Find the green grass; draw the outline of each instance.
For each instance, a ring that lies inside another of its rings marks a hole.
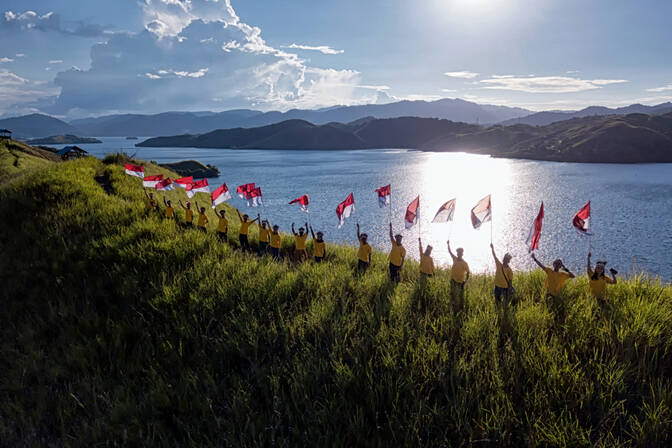
[[[231,212],[230,246],[220,243],[214,234],[215,220],[211,211],[210,233],[186,230],[145,210],[139,179],[123,175],[122,157],[110,157],[107,164],[92,158],[29,169],[25,174],[1,185],[0,270],[0,438],[6,446],[185,445],[220,446],[669,446],[672,442],[672,287],[638,275],[609,288],[610,300],[602,307],[588,296],[585,276],[569,284],[561,301],[534,300],[543,295],[543,272],[519,273],[513,280],[520,300],[508,310],[497,310],[491,297],[492,278],[476,274],[467,286],[466,311],[455,316],[450,301],[448,275],[442,270],[426,283],[418,279],[416,262],[407,262],[398,287],[388,283],[384,253],[375,253],[372,268],[363,276],[357,276],[354,249],[330,245],[327,263],[294,265],[240,253],[235,247],[237,220]],[[113,193],[107,195],[93,178],[108,177]],[[149,174],[167,172],[153,165],[145,166]],[[291,238],[284,238],[285,249],[291,249]],[[169,193],[175,201],[183,191]]]

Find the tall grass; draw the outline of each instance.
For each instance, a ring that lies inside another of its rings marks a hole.
[[[67,445],[364,446],[671,446],[672,434],[672,287],[639,275],[609,288],[609,301],[601,306],[588,296],[585,276],[567,285],[561,301],[544,299],[542,272],[519,273],[514,280],[519,300],[508,308],[497,308],[491,297],[492,277],[474,275],[467,288],[465,311],[455,314],[450,302],[448,273],[440,269],[433,279],[419,280],[417,262],[407,261],[398,287],[387,281],[385,254],[375,253],[370,271],[358,276],[353,248],[329,245],[327,262],[296,265],[243,253],[236,249],[237,219],[231,209],[230,245],[221,243],[214,234],[214,214],[209,234],[187,229],[146,211],[138,179],[128,177],[113,157],[105,163],[91,158],[48,166],[0,187],[0,249],[0,301],[0,439],[7,445]],[[113,192],[107,195],[94,178],[108,178]],[[149,174],[167,172],[153,165],[145,165]],[[288,251],[293,243],[287,236],[282,243]],[[175,203],[183,192],[168,193]]]

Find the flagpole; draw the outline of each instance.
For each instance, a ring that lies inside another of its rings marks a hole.
[[[389,217],[389,222],[391,226],[392,223],[392,201],[391,188],[390,191],[390,201],[388,213]]]

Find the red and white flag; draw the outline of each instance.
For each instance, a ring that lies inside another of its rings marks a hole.
[[[572,224],[578,232],[584,235],[591,235],[590,230],[591,204],[590,201],[582,207],[575,215],[573,218]]]
[[[488,195],[480,200],[471,210],[471,217],[472,225],[474,229],[479,229],[483,223],[491,221],[491,195]]]
[[[157,182],[155,186],[155,189],[159,191],[170,191],[175,189],[174,185],[170,178],[167,178]]]
[[[210,194],[210,188],[207,179],[202,179],[193,183],[186,185],[186,194],[190,199],[198,192],[202,193],[206,193]]]
[[[291,201],[288,203],[289,205],[297,203],[300,204],[300,207],[303,212],[308,213],[309,211],[308,207],[309,205],[309,197],[306,193],[300,197],[296,199]]]
[[[378,196],[378,202],[380,209],[390,204],[391,190],[391,185],[386,185],[375,190]]]
[[[419,195],[408,205],[405,215],[405,229],[409,229],[417,223],[419,210]]]
[[[541,237],[542,227],[544,215],[544,206],[542,201],[538,214],[534,220],[530,229],[526,242],[528,246],[528,252],[532,252],[539,248],[539,242]]]
[[[231,198],[227,185],[224,183],[217,188],[211,193],[212,206],[213,210],[218,205],[226,201]]]
[[[245,198],[247,201],[247,205],[251,207],[256,207],[263,204],[262,193],[260,187],[257,187],[247,192]]]
[[[241,185],[237,187],[236,193],[238,194],[241,199],[245,199],[248,192],[249,192],[255,189],[255,183],[249,183],[247,184]]]
[[[183,177],[178,179],[176,179],[172,182],[178,187],[186,189],[186,187],[194,182],[192,175],[187,177]]]
[[[141,165],[125,164],[125,173],[129,175],[141,178],[141,179],[144,178],[144,167]]]
[[[160,174],[159,175],[149,176],[145,176],[143,179],[143,187],[150,188],[154,188],[159,181],[163,180],[163,176],[164,175]]]
[[[353,193],[350,193],[346,199],[337,206],[336,212],[339,222],[338,228],[342,227],[344,223],[346,218],[349,218],[352,213],[355,212],[355,208],[354,199]]]
[[[456,202],[456,199],[451,199],[445,203],[440,207],[432,221],[432,223],[441,223],[452,222],[453,220]]]

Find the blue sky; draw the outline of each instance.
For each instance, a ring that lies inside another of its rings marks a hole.
[[[414,99],[463,98],[475,102],[526,107],[534,110],[579,108],[594,104],[616,106],[634,103],[655,104],[672,100],[672,2],[667,0],[428,0],[414,2],[395,0],[324,1],[292,0],[121,0],[113,1],[3,0],[0,13],[0,116],[39,111],[69,118],[120,112],[150,113],[171,110],[223,110],[232,108],[287,109]]]

